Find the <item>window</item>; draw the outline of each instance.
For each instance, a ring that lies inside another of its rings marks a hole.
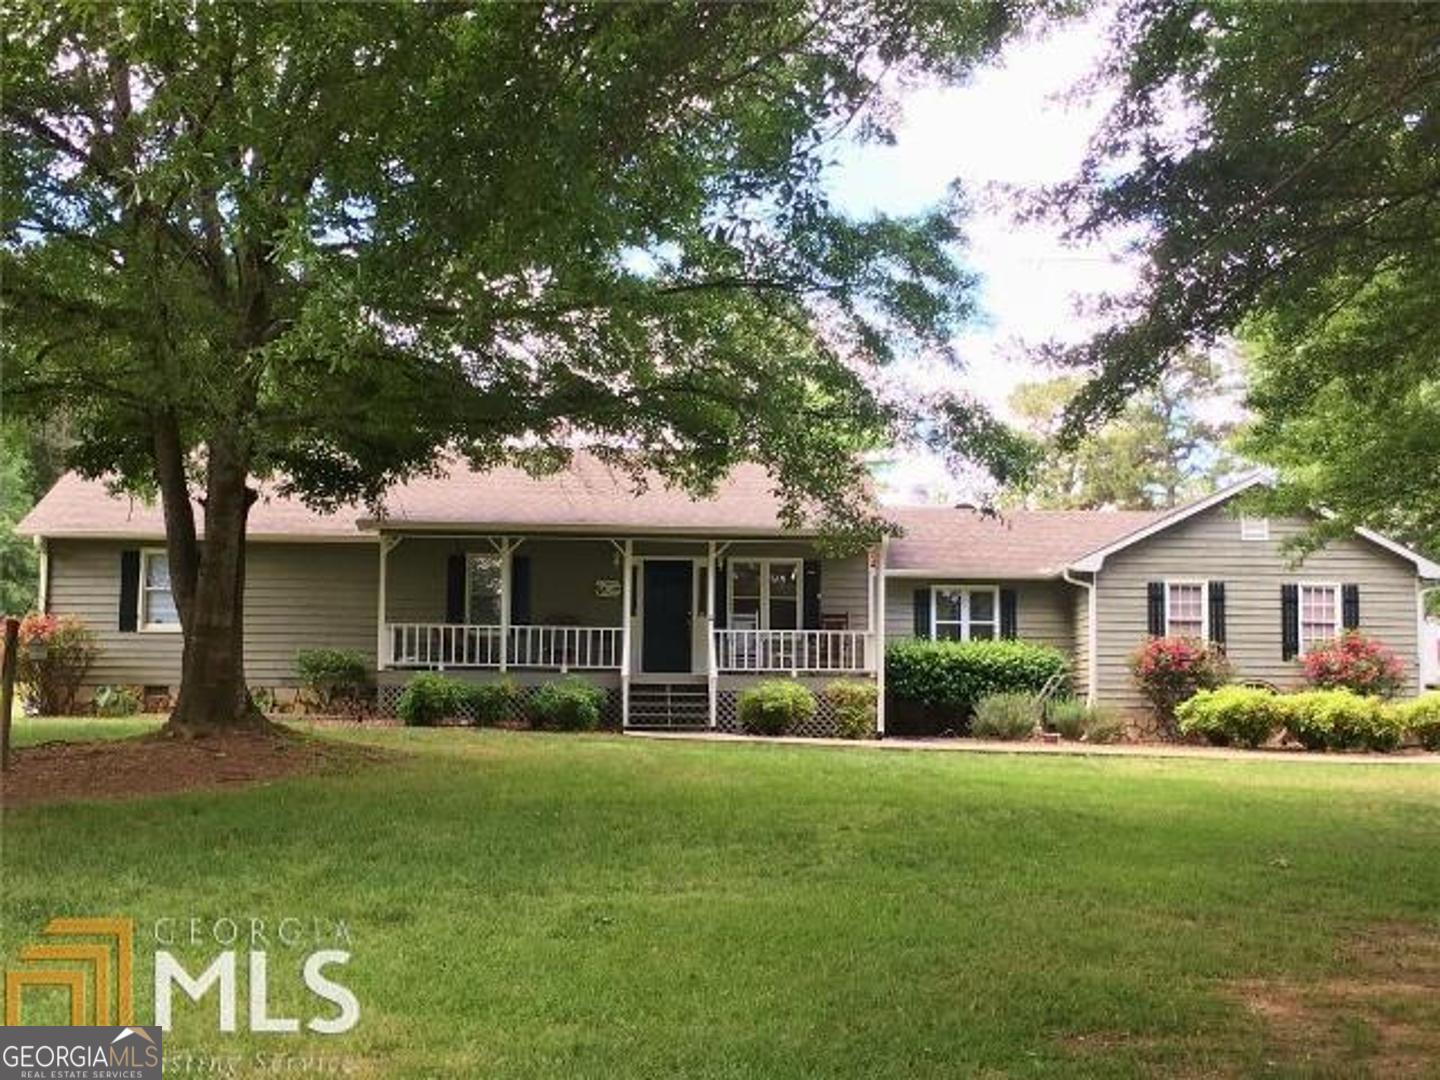
[[[1207,600],[1207,584],[1200,582],[1166,582],[1166,636],[1204,640],[1208,637]]]
[[[731,560],[729,566],[729,627],[736,629],[799,629],[801,625],[802,561],[791,559],[761,559],[757,560]]]
[[[991,587],[933,586],[932,591],[932,620],[931,637],[940,640],[992,640],[998,637],[998,589]]]
[[[144,630],[177,631],[181,628],[178,611],[172,595],[168,556],[164,551],[148,550],[142,554],[139,624]]]
[[[1302,655],[1318,645],[1323,645],[1339,635],[1341,610],[1339,585],[1326,584],[1300,584],[1299,592],[1300,651]]]
[[[1242,541],[1268,541],[1270,534],[1269,519],[1264,517],[1252,517],[1248,515],[1242,515],[1240,519],[1240,532]]]
[[[469,553],[466,557],[466,593],[465,622],[472,625],[498,625],[501,621],[502,583],[502,568],[501,555],[489,553]]]

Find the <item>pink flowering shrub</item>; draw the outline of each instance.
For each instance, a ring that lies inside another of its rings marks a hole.
[[[99,652],[95,634],[78,619],[72,616],[41,615],[32,613],[23,619],[20,626],[17,660],[17,682],[23,689],[23,697],[40,715],[61,715],[73,713],[78,690]]]
[[[1197,639],[1174,637],[1154,637],[1147,640],[1130,656],[1130,667],[1134,680],[1154,710],[1159,732],[1167,736],[1175,735],[1175,708],[1199,691],[1221,686],[1229,678],[1229,666],[1222,651]]]
[[[1322,689],[1347,689],[1362,695],[1390,697],[1400,690],[1404,682],[1404,668],[1397,656],[1379,641],[1356,631],[1348,631],[1334,640],[1315,647],[1305,654],[1302,661],[1306,679],[1312,686]]]

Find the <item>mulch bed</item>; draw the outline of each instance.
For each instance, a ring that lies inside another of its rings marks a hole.
[[[155,733],[129,739],[88,742],[51,742],[13,750],[11,768],[0,783],[0,804],[11,807],[90,799],[113,800],[190,791],[254,785],[281,778],[350,772],[397,758],[392,751],[316,738],[280,727],[267,730],[228,733],[193,739],[178,739]]]

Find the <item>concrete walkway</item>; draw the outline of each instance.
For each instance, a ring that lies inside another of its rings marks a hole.
[[[891,737],[879,740],[850,740],[827,738],[753,736],[701,731],[629,731],[626,736],[663,741],[686,741],[881,750],[957,752],[1023,755],[1213,760],[1351,765],[1440,766],[1440,754],[1409,750],[1393,754],[1312,752],[1271,749],[1254,750],[1169,744],[1125,744],[1103,745],[1070,742],[1048,743],[1037,741],[1012,742],[963,738],[915,738]]]

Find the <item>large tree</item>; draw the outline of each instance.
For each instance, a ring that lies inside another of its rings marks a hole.
[[[1415,541],[1440,539],[1440,321],[1434,317],[1440,290],[1440,5],[1425,3],[1262,4],[1201,0],[1125,0],[1118,9],[1107,76],[1120,90],[1119,99],[1077,180],[1049,193],[1043,208],[1064,215],[1077,237],[1133,231],[1149,262],[1140,287],[1111,306],[1113,325],[1065,358],[1097,374],[1070,410],[1070,432],[1077,436],[1097,417],[1112,414],[1188,351],[1241,332],[1251,344],[1256,378],[1251,404],[1260,419],[1248,452],[1280,467],[1276,505],[1323,505],[1332,512],[1321,532],[1367,524],[1397,531]]]
[[[701,492],[741,458],[768,464],[792,514],[812,513],[841,528],[870,528],[853,448],[891,433],[903,410],[877,397],[871,373],[901,347],[947,355],[946,343],[967,306],[969,281],[952,258],[957,231],[947,214],[851,221],[828,206],[819,181],[828,143],[847,130],[884,137],[884,89],[916,74],[957,79],[1011,29],[1010,6],[806,0],[759,5],[280,4],[28,2],[10,5],[5,25],[3,315],[17,342],[7,376],[12,404],[35,416],[63,408],[74,429],[69,464],[133,490],[159,492],[184,643],[181,693],[169,725],[178,733],[259,721],[245,687],[241,642],[246,518],[261,479],[318,507],[378,498],[388,485],[457,452],[480,466],[585,443]],[[991,430],[960,413],[946,419],[958,432]]]
[[[1036,464],[1013,489],[1010,497],[1032,507],[1074,509],[1114,508],[1129,509],[1170,508],[1213,489],[1216,482],[1236,464],[1224,445],[1236,426],[1232,408],[1210,409],[1217,401],[1224,407],[1229,394],[1220,363],[1201,354],[1188,354],[1148,389],[1134,396],[1120,413],[1070,445],[1060,438],[1065,412],[1085,385],[1081,376],[1066,375],[1018,386],[1009,399],[1010,409],[1042,449]]]

